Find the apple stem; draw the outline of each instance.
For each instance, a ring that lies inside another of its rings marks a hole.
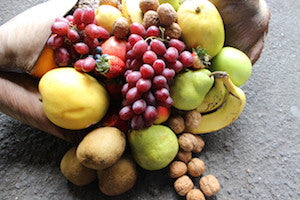
[[[196,14],[199,14],[201,11],[200,7],[198,5],[195,10]]]

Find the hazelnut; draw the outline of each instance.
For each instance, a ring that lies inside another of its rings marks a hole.
[[[169,121],[167,122],[169,127],[177,134],[182,133],[185,129],[185,125],[183,117],[179,116],[181,115],[175,115],[177,116],[173,116],[167,120]]]
[[[175,22],[173,23],[169,26],[168,25],[165,29],[165,33],[164,31],[165,36],[170,38],[171,40],[172,38],[179,39],[181,36],[181,30],[180,26],[176,23]]]
[[[119,0],[100,0],[100,5],[109,5],[117,8],[120,3]]]
[[[205,198],[202,192],[198,189],[193,189],[189,191],[186,196],[186,200],[205,200]]]
[[[196,153],[200,153],[204,147],[205,145],[205,143],[202,137],[198,135],[195,135],[196,140],[196,144],[193,149],[192,152]]]
[[[188,163],[192,158],[192,152],[188,151],[183,151],[185,150],[180,149],[177,155],[178,160],[183,161],[181,162]]]
[[[146,29],[151,26],[153,25],[158,26],[160,22],[159,23],[158,13],[156,11],[151,10],[147,11],[144,15],[143,20],[143,25]]]
[[[177,179],[174,183],[174,188],[177,193],[182,196],[185,196],[194,186],[194,185],[191,179],[186,175],[183,176]]]
[[[197,144],[197,140],[195,136],[193,134],[189,133],[183,133],[178,139],[179,146],[185,151],[192,151],[194,148],[195,144]]]
[[[185,116],[185,125],[187,128],[188,129],[194,129],[198,127],[201,121],[202,116],[201,116],[200,112],[196,111],[197,110],[193,110],[188,112],[187,113]]]
[[[169,167],[169,173],[168,173],[171,178],[177,178],[183,176],[185,173],[186,175],[187,170],[187,166],[184,162],[180,161],[175,161],[171,163]]]
[[[200,188],[202,192],[203,192],[205,196],[211,196],[215,194],[220,190],[220,186],[219,182],[215,176],[208,174],[210,175],[203,176],[200,180]]]
[[[175,23],[177,19],[177,13],[171,4],[167,3],[162,3],[157,9],[158,16],[161,24],[167,26],[171,25],[174,21]]]
[[[194,177],[198,177],[204,173],[205,169],[205,165],[203,161],[198,158],[193,158],[188,164],[188,170],[187,168],[189,174]]]
[[[157,0],[140,0],[139,6],[142,12],[145,13],[149,10],[153,10],[156,11],[159,6],[159,1]]]
[[[126,18],[122,17],[120,17],[114,22],[113,27],[113,33],[115,37],[119,39],[123,39],[128,35],[129,31],[129,24]]]

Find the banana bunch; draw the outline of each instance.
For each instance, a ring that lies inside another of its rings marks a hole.
[[[239,116],[242,112],[246,103],[246,98],[245,94],[243,90],[233,84],[229,76],[226,72],[217,71],[212,73],[215,78],[215,82],[213,86],[206,96],[203,102],[196,110],[201,113],[203,113],[201,122],[197,128],[192,129],[188,129],[187,131],[195,134],[202,134],[216,131],[221,129],[229,125],[235,121]]]

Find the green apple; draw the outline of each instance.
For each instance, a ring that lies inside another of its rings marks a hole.
[[[231,47],[224,47],[213,59],[212,61],[211,68],[212,71],[226,71],[229,75],[232,81],[235,85],[239,87],[246,83],[250,77],[252,72],[252,64],[249,58],[246,54],[239,50],[235,48]]]
[[[182,2],[182,0],[159,0],[159,2],[160,4],[167,3],[171,4],[176,11],[177,11]]]

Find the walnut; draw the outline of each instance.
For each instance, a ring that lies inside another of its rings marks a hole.
[[[187,170],[187,166],[184,162],[180,161],[175,161],[171,163],[169,167],[169,171],[168,173],[171,178],[177,178],[183,176],[185,173],[186,175]]]
[[[167,121],[169,127],[177,134],[182,133],[185,129],[185,125],[183,117],[179,116],[181,115],[175,115],[177,116],[173,116],[168,119],[168,123]]]
[[[204,173],[205,169],[205,165],[203,161],[198,158],[193,158],[188,164],[188,172],[191,176],[196,177],[198,177]]]
[[[196,144],[193,149],[192,152],[196,153],[200,153],[204,147],[205,145],[205,143],[202,137],[198,135],[195,135],[196,141],[197,139]]]
[[[129,31],[129,24],[126,18],[122,17],[120,17],[114,22],[113,27],[113,33],[115,37],[119,39],[123,39],[128,35]]]
[[[164,3],[160,5],[157,10],[158,16],[161,24],[167,26],[171,25],[174,21],[175,23],[177,19],[177,13],[173,7],[173,6],[168,3]]]
[[[185,151],[181,149],[180,149],[177,155],[178,160],[183,161],[181,162],[188,163],[192,158],[192,152],[190,151]]]
[[[140,0],[139,6],[142,12],[145,13],[149,10],[153,10],[156,11],[159,6],[159,1],[157,0]]]
[[[219,182],[215,176],[208,174],[210,175],[203,176],[200,180],[200,188],[202,192],[203,192],[205,196],[211,196],[215,194],[220,190],[220,186]]]
[[[198,189],[193,189],[189,191],[186,196],[186,200],[205,200],[205,197],[202,192]]]
[[[165,33],[164,31],[165,36],[170,38],[171,40],[172,38],[179,39],[181,36],[181,30],[180,26],[176,23],[175,22],[173,23],[169,26],[165,27]]]
[[[158,17],[158,13],[156,11],[151,10],[147,11],[144,15],[143,20],[143,25],[146,29],[151,26],[153,25],[158,26],[160,22]]]
[[[174,183],[174,188],[177,193],[182,196],[185,196],[194,186],[194,185],[191,179],[186,175],[183,176],[177,179]]]
[[[185,125],[187,129],[194,129],[198,127],[201,121],[202,116],[201,116],[200,112],[196,111],[197,110],[193,110],[188,112],[187,113],[185,116]]]
[[[193,134],[189,133],[183,133],[178,139],[179,146],[185,151],[191,151],[193,150],[195,145],[197,144],[197,140],[196,138]]]

